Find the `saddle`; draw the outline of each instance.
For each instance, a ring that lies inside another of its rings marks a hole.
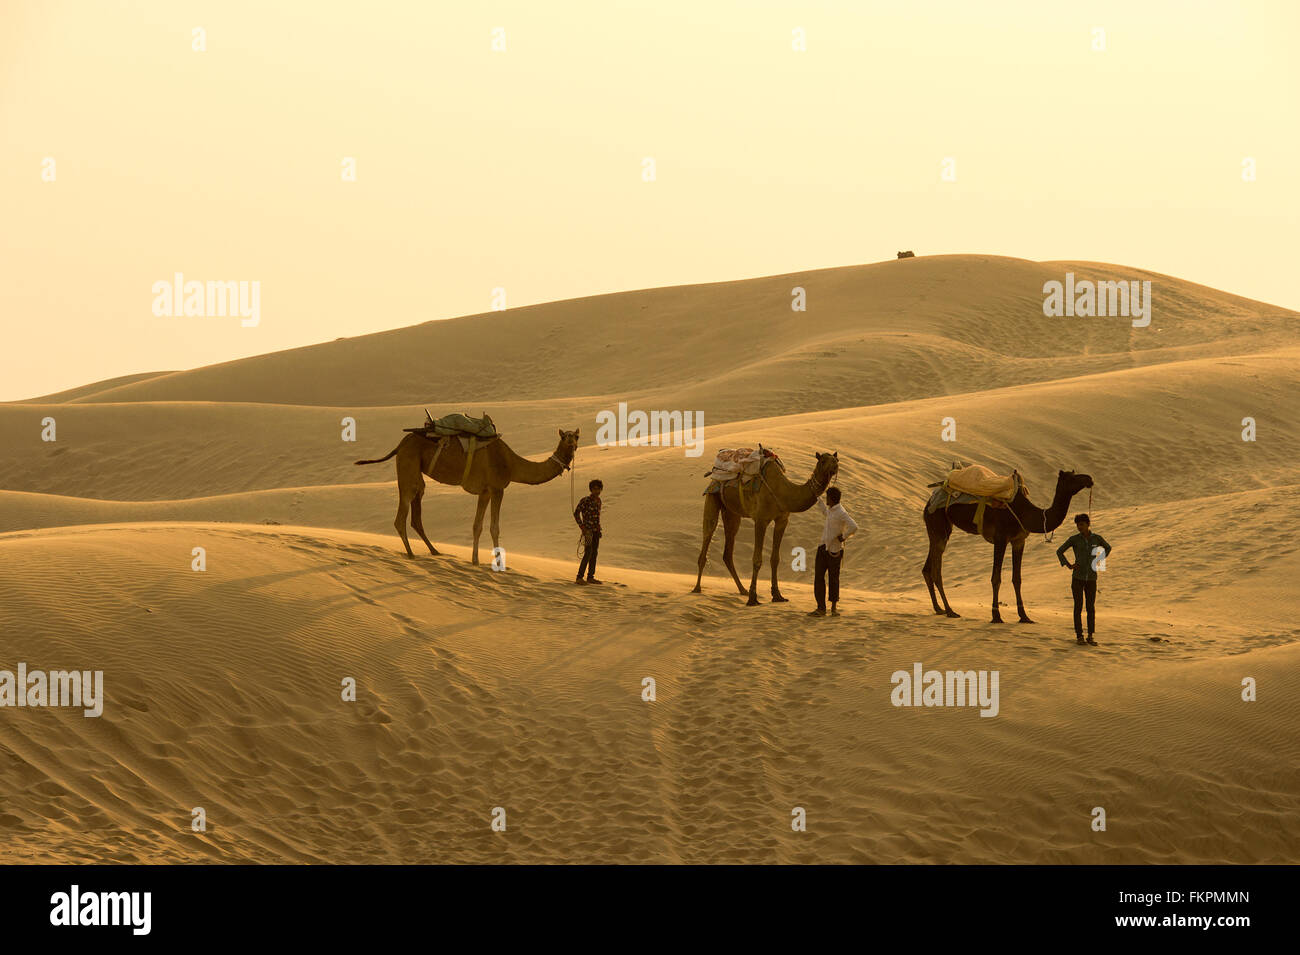
[[[454,413],[433,420],[426,409],[426,421],[422,427],[402,429],[408,432],[420,434],[428,438],[455,436],[465,438],[472,437],[485,441],[500,436],[495,425],[486,413],[480,418],[474,418],[465,414]]]
[[[705,474],[710,480],[703,494],[721,494],[729,487],[735,487],[743,510],[747,494],[752,497],[757,492],[764,468],[772,463],[784,472],[784,466],[776,452],[763,448],[760,443],[759,448],[722,449],[718,451],[712,469]]]
[[[740,479],[752,479],[760,475],[763,467],[768,461],[775,461],[784,472],[784,467],[776,453],[764,448],[760,444],[758,448],[722,449],[717,452],[713,466],[706,476],[715,482],[726,483]]]
[[[954,462],[944,480],[927,486],[934,489],[926,506],[927,514],[958,504],[972,503],[976,505],[975,524],[983,536],[986,508],[1006,509],[1019,491],[1023,491],[1028,496],[1028,490],[1017,470],[1013,470],[1010,475],[999,475],[984,466]]]
[[[422,427],[402,429],[407,432],[418,434],[427,439],[438,442],[438,448],[429,467],[431,472],[448,439],[457,438],[466,454],[461,484],[468,478],[475,452],[478,448],[500,437],[495,425],[486,413],[480,418],[474,418],[466,414],[454,413],[433,420],[426,409],[426,421]]]

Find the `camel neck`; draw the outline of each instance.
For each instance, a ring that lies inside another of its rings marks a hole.
[[[829,483],[829,479],[823,482],[819,482],[816,471],[803,483],[795,484],[785,477],[784,472],[776,471],[775,481],[765,477],[781,497],[783,505],[791,512],[802,512],[811,508]]]
[[[1066,490],[1063,484],[1058,481],[1052,503],[1045,513],[1044,522],[1045,529],[1050,532],[1061,525],[1068,511],[1071,496]]]
[[[1012,504],[1013,509],[1024,528],[1031,532],[1049,533],[1061,525],[1068,510],[1070,498],[1062,484],[1058,482],[1051,505],[1045,510],[1035,506],[1021,490]]]
[[[561,449],[557,448],[556,452],[544,461],[539,462],[530,460],[510,450],[510,480],[516,483],[536,485],[548,482],[562,473],[564,469],[558,458]]]

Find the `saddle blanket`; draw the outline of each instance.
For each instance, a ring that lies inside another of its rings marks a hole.
[[[953,491],[942,486],[938,486],[934,490],[927,504],[926,510],[931,513],[951,505],[970,503],[978,505],[982,503],[994,508],[1007,508],[1007,504],[999,500],[967,493]]]
[[[756,493],[759,485],[759,479],[756,475],[751,477],[744,477],[738,481],[734,477],[725,482],[714,479],[710,480],[703,494],[719,494],[729,487],[734,487],[739,490],[742,498]]]

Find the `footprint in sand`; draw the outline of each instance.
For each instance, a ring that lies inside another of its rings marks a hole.
[[[389,615],[402,629],[412,636],[419,637],[424,636],[418,626],[417,621],[400,613],[390,611]]]

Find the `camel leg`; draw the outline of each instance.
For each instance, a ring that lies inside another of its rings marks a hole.
[[[999,595],[1001,574],[1007,543],[1006,538],[996,537],[994,543],[994,552],[991,578],[992,588],[992,623],[1003,623],[999,606]]]
[[[941,553],[942,549],[941,542],[931,528],[927,517],[926,524],[928,543],[927,555],[921,569],[922,575],[927,587],[935,614],[941,616],[944,612],[940,606],[936,597],[932,567],[936,565],[936,552]]]
[[[758,575],[762,565],[764,541],[769,520],[761,520],[756,517],[754,521],[755,526],[754,549],[752,561],[752,573],[747,605],[752,606],[757,605],[761,602],[757,599],[756,590]]]
[[[494,561],[499,547],[499,535],[500,527],[499,518],[504,489],[492,489],[490,504],[490,531],[493,542],[493,553]]]
[[[929,545],[927,557],[922,567],[922,574],[927,586],[935,614],[940,615],[959,616],[950,609],[944,596],[944,607],[941,608],[936,597],[936,580],[941,581],[942,557],[951,533],[951,525],[947,523],[943,515],[935,515],[933,519],[928,513],[924,517]],[[939,592],[942,596],[942,587],[940,581]]]
[[[771,590],[772,602],[776,603],[789,601],[780,594],[778,583],[778,567],[782,557],[780,550],[781,543],[790,515],[786,513],[775,519],[773,523],[773,538],[770,562],[771,568]]]
[[[724,524],[724,545],[723,560],[735,583],[739,593],[744,594],[748,593],[736,569],[734,562],[734,553],[735,541],[743,519],[740,514],[725,510],[722,515]]]
[[[944,610],[940,606],[936,596],[932,566],[936,566],[941,557],[942,549],[938,543],[931,539],[926,559],[922,567],[922,574],[928,589],[932,602],[933,609],[936,615],[944,615]]]
[[[942,557],[947,544],[946,540],[931,541],[931,552],[927,563],[932,581],[943,603],[943,608],[941,612],[936,605],[936,613],[942,613],[950,618],[960,618],[959,614],[952,610],[944,591],[942,579]]]
[[[1028,616],[1024,606],[1021,591],[1021,567],[1025,540],[1020,540],[1012,545],[1012,581],[1016,597],[1019,620],[1023,623],[1035,623]]]
[[[476,513],[473,525],[473,537],[472,564],[479,564],[479,542],[484,520],[484,515],[492,494],[488,489],[479,494],[478,499]]]
[[[698,559],[698,566],[697,581],[692,593],[701,593],[702,574],[707,562],[708,551],[719,519],[720,509],[716,494],[705,494],[703,521],[703,540],[701,549]]]
[[[930,566],[935,558],[935,542],[930,541],[930,550],[926,550],[926,563],[920,565],[920,574],[926,582],[926,590],[930,591],[930,602],[937,615],[943,616],[944,608],[939,606],[939,599],[935,594],[935,579],[930,572]]]
[[[424,492],[422,487],[420,491],[412,500],[410,507],[410,521],[412,526],[429,549],[431,555],[438,556],[438,552],[427,536],[422,524],[422,499]]]
[[[404,545],[408,557],[414,558],[414,554],[410,546],[406,528],[408,512],[410,508],[410,503],[415,496],[409,488],[402,487],[399,481],[399,503],[394,525]]]

